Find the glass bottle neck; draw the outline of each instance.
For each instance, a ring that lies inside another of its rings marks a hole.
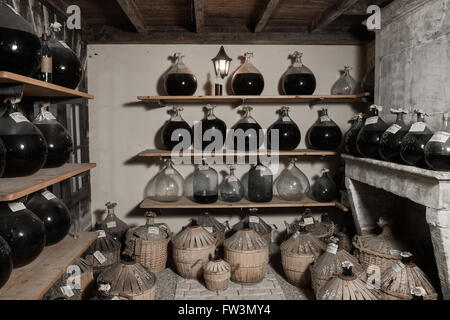
[[[230,168],[230,176],[234,176],[235,174],[235,168]]]
[[[404,114],[402,113],[398,113],[396,117],[396,122],[397,124],[405,122],[404,121]]]
[[[300,54],[296,55],[295,54],[295,59],[293,65],[293,67],[299,68],[303,66],[302,59],[300,58],[302,58]]]
[[[373,108],[369,110],[371,111],[370,112],[371,116],[378,116],[379,114],[379,113],[378,109],[374,108]]]
[[[420,113],[421,114],[417,114],[417,122],[425,122],[425,115]]]
[[[450,128],[448,126],[448,119],[446,118],[445,117],[442,123],[442,126],[440,131],[446,132],[450,132]]]
[[[181,111],[179,110],[175,110],[174,113],[171,118],[172,121],[183,121],[183,119],[181,115]]]
[[[113,208],[108,208],[107,211],[107,215],[110,217],[115,216],[115,212]]]
[[[212,109],[207,109],[207,111],[206,115],[207,119],[211,119],[216,118],[214,112],[214,108],[210,108]]]

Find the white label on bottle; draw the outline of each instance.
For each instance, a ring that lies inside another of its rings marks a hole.
[[[378,121],[379,117],[377,116],[372,116],[374,117],[370,117],[366,119],[365,123],[366,127],[367,125],[376,124]]]
[[[405,267],[403,263],[401,262],[399,262],[395,264],[391,267],[393,268],[395,272],[399,272]]]
[[[6,3],[3,3],[12,10],[15,14],[20,16],[20,15],[16,9],[10,5]]]
[[[330,116],[321,116],[320,118],[320,122],[328,122],[332,120],[328,117]]]
[[[335,243],[332,243],[328,244],[326,251],[329,253],[334,254],[336,254],[338,249],[338,245],[334,244]]]
[[[401,128],[402,127],[396,124],[394,124],[390,126],[386,131],[387,132],[394,134],[396,134]]]
[[[10,116],[16,123],[26,122],[30,122],[29,121],[22,113],[18,112],[13,112],[15,113],[11,113]]]
[[[282,119],[283,122],[291,122],[291,121],[290,117],[286,116],[283,116]]]
[[[433,142],[446,143],[450,137],[450,133],[441,131],[435,133],[431,139],[430,138],[430,142]]]
[[[160,229],[157,227],[148,227],[148,234],[150,234],[159,235],[160,233]]]
[[[74,293],[71,287],[69,286],[62,286],[64,287],[60,287],[60,288],[62,292],[65,296],[70,298],[70,297],[74,296]]]
[[[304,223],[305,226],[314,224],[314,221],[312,217],[307,217],[303,219]]]
[[[108,221],[106,225],[109,230],[109,228],[113,228],[117,227],[116,221],[110,221],[109,223]]]
[[[63,41],[59,41],[61,45],[67,49],[72,50],[72,49],[67,45],[68,44]]]
[[[426,127],[426,123],[422,122],[417,122],[413,124],[410,129],[409,132],[422,132],[424,131]]]
[[[206,165],[200,165],[199,168],[199,170],[204,171],[209,169],[210,168]]]
[[[45,191],[41,193],[41,194],[45,199],[50,200],[57,198],[54,194],[49,191]]]
[[[165,172],[167,174],[174,174],[174,169],[166,169]]]
[[[209,233],[213,233],[213,228],[211,227],[205,227],[203,228],[209,232]]]
[[[296,238],[299,236],[299,232],[298,231],[294,233],[292,237],[293,238],[295,239]]]
[[[104,264],[105,263],[107,259],[106,258],[100,251],[97,251],[93,254],[94,256],[100,264]]]
[[[27,209],[26,208],[25,205],[21,202],[10,202],[12,203],[8,203],[8,205],[11,211],[14,212],[15,212]]]
[[[56,117],[50,112],[49,111],[45,111],[43,114],[45,119],[50,120],[56,120]]]
[[[53,66],[53,62],[52,57],[44,56],[41,60],[41,72],[44,73],[52,73]]]
[[[119,300],[121,299],[117,296],[115,296],[110,300]]]
[[[255,216],[250,216],[249,218],[249,222],[252,223],[258,223],[260,222],[259,217]]]
[[[401,253],[399,250],[390,250],[390,254],[394,256],[398,256],[402,254]]]
[[[106,237],[106,234],[104,230],[99,230],[98,233],[98,238],[101,238]]]

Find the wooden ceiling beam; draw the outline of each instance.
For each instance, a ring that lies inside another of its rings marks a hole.
[[[119,5],[124,12],[125,14],[136,29],[139,33],[143,34],[147,34],[147,29],[142,16],[139,9],[134,0],[116,0]]]
[[[195,31],[197,32],[201,32],[203,31],[204,21],[204,11],[203,0],[192,0],[192,5],[193,19],[195,26]]]
[[[270,18],[276,9],[279,3],[279,0],[268,0],[268,1],[264,10],[257,21],[253,31],[257,33],[262,31],[268,22]]]
[[[361,0],[338,0],[334,3],[323,12],[313,19],[310,28],[310,33],[316,33],[322,30],[333,22],[337,19],[347,11],[351,9],[356,3]]]

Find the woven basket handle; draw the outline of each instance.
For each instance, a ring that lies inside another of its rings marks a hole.
[[[354,240],[355,238],[355,241],[357,244],[359,248],[360,249],[361,249],[363,245],[362,246],[362,241],[359,235],[355,235]]]
[[[165,228],[170,238],[173,236],[173,233],[170,228],[166,223],[160,223],[159,225],[164,228]]]

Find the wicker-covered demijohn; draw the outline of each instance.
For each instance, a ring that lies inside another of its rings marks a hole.
[[[315,236],[320,239],[325,241],[328,238],[333,235],[335,227],[334,223],[329,219],[328,214],[325,213],[321,215],[320,220],[314,218],[311,211],[308,207],[303,214],[299,218],[295,220],[290,224],[285,221],[286,228],[288,237],[290,236],[300,229],[299,223],[303,222],[307,231],[311,232]]]
[[[70,283],[70,275],[64,274],[61,279],[57,280],[53,286],[43,295],[42,300],[82,300],[82,293],[80,289],[75,285]]]
[[[382,289],[384,299],[389,300],[412,300],[413,298],[412,292],[414,288],[421,287],[424,291],[420,295],[423,300],[435,300],[438,298],[438,294],[423,271],[416,265],[412,261],[412,254],[408,252],[404,252],[401,254],[402,260],[398,262],[381,274],[381,291]]]
[[[326,248],[326,244],[322,241],[314,236],[310,232],[306,231],[304,224],[301,221],[300,225],[300,229],[293,234],[290,238],[282,243],[280,247],[281,253],[282,264],[284,272],[288,281],[292,284],[299,287],[309,287],[311,283],[311,276],[309,268],[310,264],[317,260],[317,259],[323,252]]]
[[[366,284],[363,280],[359,279],[352,271],[352,263],[346,261],[342,263],[342,273],[334,277],[322,286],[317,295],[317,300],[381,300],[382,296],[379,290]]]
[[[147,221],[145,225],[133,228],[127,232],[126,241],[126,248],[125,253],[129,255],[134,259],[153,273],[158,273],[165,269],[168,256],[168,245],[172,237],[172,233],[168,225],[164,223],[155,223],[154,220],[157,215],[153,212],[147,212],[146,215]]]
[[[181,231],[172,239],[173,249],[173,257],[176,268],[180,275],[185,278],[200,278],[203,273],[203,265],[207,263],[212,255],[213,257],[216,246],[216,240],[212,234],[197,224],[196,220],[193,220],[190,226],[185,228]]]
[[[80,257],[76,261],[73,265],[69,266],[66,270],[66,274],[72,281],[74,285],[81,290],[82,298],[88,298],[94,294],[94,289],[95,285],[92,265],[84,259]]]
[[[207,289],[214,291],[223,291],[228,288],[229,282],[231,275],[231,265],[219,257],[216,252],[216,256],[212,259],[204,266],[204,270],[203,275]]]
[[[148,271],[141,265],[137,262],[129,259],[131,261],[124,261],[101,273],[96,282],[103,285],[106,283],[111,286],[110,294],[124,300],[155,300],[156,284],[156,277],[153,273]]]
[[[232,230],[236,232],[244,228],[244,225],[247,221],[249,224],[249,228],[253,230],[263,237],[268,243],[268,244],[272,243],[272,227],[268,224],[257,214],[258,208],[252,208],[248,211],[252,212],[239,222],[232,227]]]
[[[231,279],[236,282],[243,283],[257,283],[264,279],[267,268],[269,257],[269,243],[250,227],[248,222],[244,222],[244,228],[238,231],[229,238],[224,241],[224,258],[231,266]]]
[[[225,234],[226,228],[225,224],[220,223],[218,220],[211,216],[208,212],[204,212],[204,213],[200,215],[196,218],[198,225],[202,226],[204,228],[209,232],[213,234],[217,241],[215,245],[219,246],[222,244],[225,239]]]
[[[400,253],[405,250],[405,246],[392,234],[391,223],[383,218],[379,218],[378,224],[382,229],[382,233],[378,235],[355,236],[353,240],[354,254],[360,261],[363,266],[367,269],[376,266],[382,271],[386,270],[401,259]],[[371,269],[367,271],[370,273]]]
[[[353,265],[352,271],[356,276],[366,282],[366,275],[365,270],[356,257],[353,256],[345,250],[339,247],[339,239],[332,236],[326,250],[310,267],[311,274],[312,286],[314,293],[317,294],[320,288],[335,275],[342,273],[342,264],[345,260],[351,262]]]
[[[110,234],[105,233],[102,229],[98,231],[99,236],[90,246],[85,253],[84,257],[87,262],[92,265],[94,274],[94,278],[100,273],[106,269],[120,262],[121,243],[113,238]]]

